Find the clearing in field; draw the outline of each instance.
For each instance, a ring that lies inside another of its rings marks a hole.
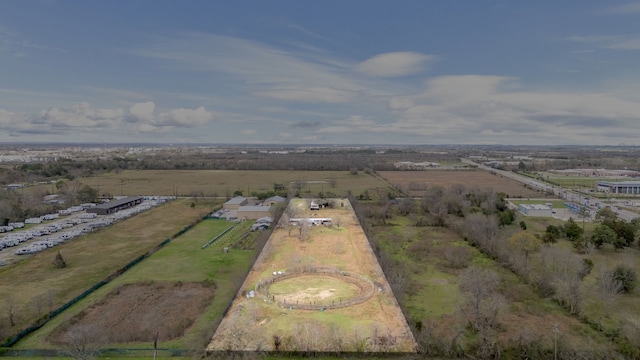
[[[336,207],[310,211],[308,200],[293,199],[286,212],[296,218],[315,217],[332,218],[332,225],[294,227],[286,224],[275,229],[213,337],[207,349],[211,351],[233,350],[240,351],[269,350],[274,351],[354,351],[413,352],[417,348],[412,334],[348,200],[333,201]]]
[[[410,196],[422,196],[430,187],[441,186],[447,188],[454,185],[462,185],[468,188],[491,188],[497,192],[507,193],[507,197],[524,198],[529,198],[540,197],[541,193],[526,187],[515,180],[497,174],[493,174],[482,170],[427,170],[425,171],[382,171],[377,173],[394,186],[398,185],[408,190]]]

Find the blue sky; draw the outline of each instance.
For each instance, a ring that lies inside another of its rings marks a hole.
[[[562,0],[558,1],[500,0],[303,1],[87,0],[0,0],[0,142],[75,142],[337,144],[550,144],[639,145],[640,139],[640,2],[623,1]]]

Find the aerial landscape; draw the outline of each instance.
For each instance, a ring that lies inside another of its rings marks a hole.
[[[506,2],[502,1],[237,1],[231,2],[156,0],[125,1],[27,0],[0,2],[0,356],[9,359],[347,359],[640,359],[640,350],[640,44],[639,1]]]

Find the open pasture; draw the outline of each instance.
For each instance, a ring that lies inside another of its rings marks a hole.
[[[462,185],[468,188],[491,188],[497,192],[501,192],[506,194],[510,197],[520,197],[524,198],[535,197],[540,197],[541,193],[525,187],[520,183],[512,179],[497,175],[481,170],[428,170],[424,171],[384,171],[377,173],[392,185],[398,185],[408,190],[410,196],[422,196],[429,188],[438,186],[445,187],[450,187],[454,185]]]
[[[113,195],[167,195],[190,196],[197,194],[204,196],[232,197],[234,192],[239,191],[246,196],[253,194],[274,190],[274,184],[282,184],[288,189],[294,188],[294,182],[300,182],[302,194],[332,193],[336,196],[345,196],[348,191],[358,194],[367,189],[386,188],[387,184],[375,177],[361,172],[355,175],[351,174],[347,171],[276,171],[192,170],[141,170],[104,174],[99,176],[82,178],[78,180],[96,189],[100,195],[108,194]]]

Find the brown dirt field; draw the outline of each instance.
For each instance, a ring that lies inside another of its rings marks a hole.
[[[382,171],[377,173],[392,185],[399,185],[405,189],[409,189],[409,196],[422,196],[427,188],[437,186],[441,186],[447,188],[454,185],[462,185],[468,188],[491,188],[497,192],[501,192],[505,193],[510,197],[520,197],[524,198],[539,197],[540,193],[525,187],[520,183],[512,179],[497,175],[481,170],[429,170],[425,171]]]
[[[175,284],[171,283],[151,283],[149,284],[134,284],[124,285],[108,294],[102,301],[87,308],[54,331],[48,339],[54,343],[63,343],[68,334],[74,333],[89,326],[97,331],[104,332],[97,337],[111,343],[151,342],[158,331],[158,341],[165,341],[181,337],[185,332],[201,314],[214,296],[215,291],[214,287],[206,287],[198,283]]]
[[[304,200],[293,200],[289,206],[299,206],[297,217],[332,217],[333,226],[311,226],[309,239],[304,241],[296,237],[298,229],[291,230],[287,227],[279,227],[275,229],[244,283],[242,288],[209,344],[208,350],[275,350],[273,339],[276,335],[284,340],[279,350],[321,351],[374,351],[413,352],[416,347],[412,334],[362,229],[347,201],[343,200],[345,207],[310,212]],[[278,303],[259,293],[256,298],[248,299],[242,294],[254,289],[256,282],[271,278],[274,271],[286,271],[314,267],[331,267],[363,276],[382,285],[381,290],[370,299],[357,305],[323,311],[282,308]]]

